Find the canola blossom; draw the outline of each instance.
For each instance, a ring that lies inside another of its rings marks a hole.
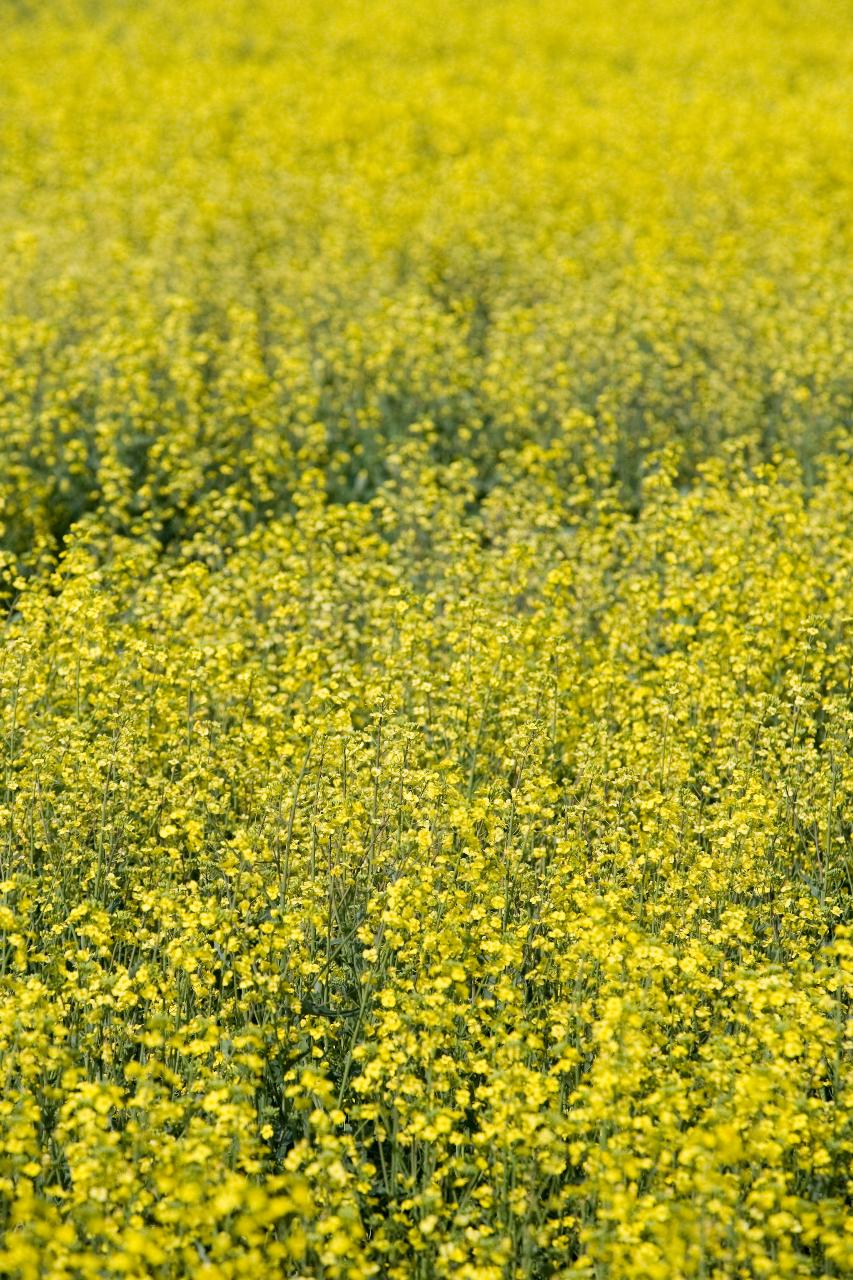
[[[853,1274],[853,284],[852,261],[853,9],[824,0],[424,1],[283,0],[9,0],[0,18],[0,715],[0,1275],[15,1280],[258,1280],[768,1280]]]

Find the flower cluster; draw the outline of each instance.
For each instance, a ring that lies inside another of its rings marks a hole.
[[[0,362],[0,593],[0,1273],[16,1280],[285,1277],[295,1280],[714,1280],[844,1276],[853,1271],[853,701],[853,443],[844,337],[852,295],[843,233],[851,167],[845,148],[844,14],[830,5],[629,3],[355,4],[65,2],[10,6],[0,98]]]

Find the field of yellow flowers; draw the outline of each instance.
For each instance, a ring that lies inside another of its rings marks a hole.
[[[0,979],[0,1275],[15,1280],[553,1280],[746,1280],[853,1275],[853,240],[853,9],[834,0],[335,0],[6,0],[0,19]]]

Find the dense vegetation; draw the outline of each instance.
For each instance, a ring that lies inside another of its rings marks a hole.
[[[0,1273],[18,1280],[271,1276],[333,1280],[487,1280],[841,1277],[853,1271],[851,1031],[853,960],[853,436],[851,432],[851,12],[826,0],[686,3],[675,0],[286,4],[271,0],[62,0],[5,6],[0,94],[0,756]]]

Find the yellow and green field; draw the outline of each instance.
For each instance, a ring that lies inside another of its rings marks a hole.
[[[836,0],[108,0],[3,0],[0,25],[0,1275],[15,1280],[439,1280],[746,1280],[853,1275],[853,236],[853,8]]]

